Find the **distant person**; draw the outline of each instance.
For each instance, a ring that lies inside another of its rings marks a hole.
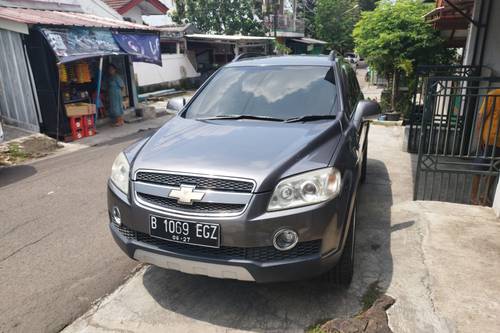
[[[499,126],[500,116],[500,89],[496,89],[490,91],[481,106],[476,123],[475,133],[479,133],[480,146],[479,157],[474,160],[475,163],[479,163],[484,165],[491,162],[488,158],[492,156],[500,157],[500,130]],[[487,175],[486,182],[486,187],[483,191],[482,195],[478,193],[482,176],[477,175],[473,177],[471,192],[471,203],[478,205],[491,205],[492,203],[489,194],[491,186],[493,181],[493,177]],[[480,170],[488,171],[490,167],[484,166],[480,166]]]
[[[109,108],[108,111],[109,115],[115,126],[122,126],[124,123],[123,115],[124,111],[123,106],[123,97],[125,89],[124,82],[122,78],[118,73],[117,67],[113,64],[109,64],[108,69],[108,77],[107,88]]]

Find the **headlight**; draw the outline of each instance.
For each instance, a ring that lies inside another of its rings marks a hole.
[[[112,166],[111,177],[110,177],[112,181],[120,190],[126,194],[128,194],[129,182],[129,164],[127,159],[123,153],[120,153],[116,158]]]
[[[339,194],[341,187],[341,174],[336,168],[325,168],[301,174],[287,178],[279,182],[274,191],[270,202],[268,206],[268,211],[273,211],[319,203],[334,198]]]

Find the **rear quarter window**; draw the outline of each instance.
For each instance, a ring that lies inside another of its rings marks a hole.
[[[360,87],[356,77],[356,74],[352,68],[349,64],[342,64],[342,69],[344,80],[344,84],[345,94],[347,101],[346,110],[349,116],[349,118],[354,111],[357,104],[362,97],[362,95]]]

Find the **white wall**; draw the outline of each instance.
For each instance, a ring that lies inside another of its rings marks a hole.
[[[122,20],[122,16],[117,12],[102,1],[100,0],[89,0],[85,1],[80,1],[79,4],[82,9],[85,13],[92,14],[98,16],[109,18],[113,19]]]
[[[167,6],[169,10],[168,11],[166,15],[153,15],[143,16],[143,21],[149,25],[154,26],[159,26],[172,24],[174,23],[171,18],[171,13],[176,10],[175,4],[175,0],[160,0],[163,4]]]
[[[134,71],[137,77],[138,85],[142,86],[175,81],[185,78],[191,78],[199,76],[194,67],[193,67],[186,54],[162,54],[162,67],[153,64],[143,63],[134,63]]]
[[[142,24],[143,22],[142,17],[141,13],[142,15],[141,9],[137,6],[134,7],[125,13],[123,15],[124,18],[130,18],[136,23]]]

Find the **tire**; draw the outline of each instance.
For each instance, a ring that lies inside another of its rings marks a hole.
[[[363,183],[365,183],[366,179],[367,165],[367,153],[368,145],[366,144],[363,154],[363,162],[361,170],[360,178],[360,182]]]
[[[333,269],[326,273],[326,277],[328,281],[333,283],[344,287],[348,287],[352,280],[354,271],[355,243],[356,220],[357,210],[357,204],[355,204],[347,237],[341,257],[338,263]]]

